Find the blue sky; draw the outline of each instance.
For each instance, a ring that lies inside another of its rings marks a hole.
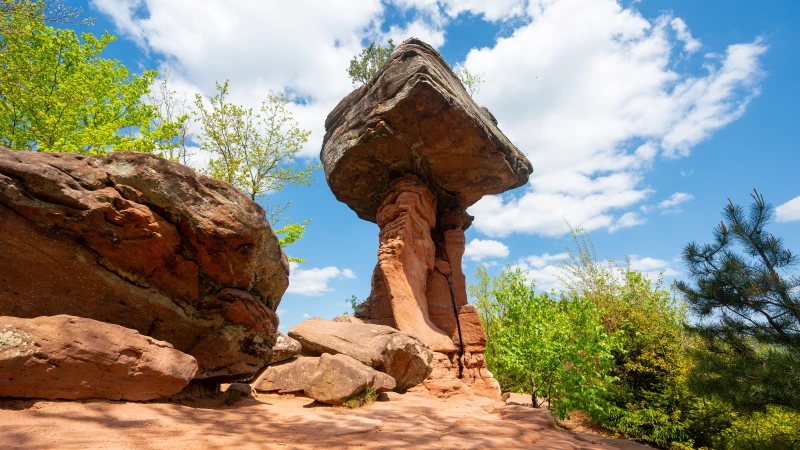
[[[502,196],[484,199],[469,210],[477,219],[467,234],[469,245],[465,271],[471,276],[477,264],[488,263],[492,272],[509,263],[529,269],[542,288],[553,287],[563,245],[569,242],[565,222],[587,228],[600,256],[620,260],[629,254],[636,268],[675,279],[685,271],[678,255],[689,240],[708,241],[728,198],[746,204],[754,187],[779,209],[778,220],[770,229],[800,252],[800,184],[797,180],[800,88],[800,4],[794,1],[678,0],[438,0],[264,1],[254,0],[89,0],[83,8],[98,20],[92,32],[107,30],[121,38],[107,52],[133,69],[170,69],[172,86],[188,96],[211,93],[215,80],[230,79],[233,100],[254,106],[269,93],[287,92],[303,100],[292,108],[301,126],[313,132],[303,158],[318,158],[325,116],[353,87],[346,75],[347,62],[369,41],[418,37],[436,46],[450,64],[463,64],[486,80],[475,100],[491,109],[505,132],[528,156],[536,170],[530,184]],[[368,296],[377,247],[377,225],[363,221],[332,196],[321,171],[312,187],[289,188],[272,199],[293,201],[289,214],[293,220],[313,219],[305,238],[290,248],[290,254],[306,258],[309,262],[293,269],[291,286],[279,308],[283,330],[310,316],[332,317],[348,310],[345,298]]]

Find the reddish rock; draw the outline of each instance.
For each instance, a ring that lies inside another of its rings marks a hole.
[[[392,326],[417,337],[452,364],[456,379],[472,384],[492,398],[499,398],[499,391],[491,391],[498,384],[485,369],[485,360],[481,359],[485,338],[475,311],[465,310],[463,320],[459,311],[467,304],[466,280],[462,268],[466,231],[472,220],[465,210],[485,195],[499,193],[524,185],[532,171],[531,162],[497,129],[497,122],[488,110],[476,105],[444,60],[433,48],[416,39],[409,39],[396,49],[370,81],[344,98],[328,116],[321,156],[327,181],[337,199],[345,203],[363,219],[376,222],[380,226],[378,264],[373,274],[371,295],[356,311],[356,316],[370,323]],[[447,377],[441,385],[452,385]]]
[[[68,314],[118,324],[174,345],[176,349],[195,356],[200,367],[198,378],[250,376],[271,359],[278,319],[274,312],[288,284],[288,264],[262,208],[227,184],[195,173],[192,169],[148,154],[127,152],[88,157],[71,154],[16,152],[0,147],[0,265],[3,269],[0,287],[0,314],[27,318],[45,315]]]
[[[299,342],[280,332],[277,332],[276,344],[272,347],[273,355],[268,364],[274,364],[283,361],[300,354],[302,348]]]
[[[342,404],[350,397],[369,387],[379,391],[390,391],[395,388],[395,382],[393,378],[386,374],[377,371],[346,355],[340,354],[335,355],[323,354],[320,358],[317,366],[304,391],[307,396],[321,402],[334,405]]]
[[[365,365],[387,374],[396,380],[397,390],[402,392],[422,382],[431,373],[432,352],[418,339],[386,326],[332,321],[317,318],[313,318],[299,324],[289,330],[289,336],[301,343],[304,355],[343,354],[355,359]]]
[[[288,393],[302,392],[309,385],[309,381],[315,372],[319,361],[319,357],[299,357],[264,368],[261,374],[257,376],[251,384],[256,391],[263,392],[275,392],[283,394]]]
[[[462,342],[462,347],[465,352],[476,353],[484,353],[486,346],[486,336],[485,331],[475,306],[467,304],[459,308],[458,319],[460,326],[460,334]]]
[[[61,315],[28,319],[0,316],[0,397],[26,397],[52,399],[74,399],[97,398],[140,401],[166,397],[181,391],[194,376],[198,369],[196,359],[177,350],[168,343],[141,335],[135,330],[90,319]]]

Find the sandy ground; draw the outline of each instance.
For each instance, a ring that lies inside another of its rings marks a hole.
[[[518,405],[509,405],[480,398],[469,399],[457,397],[446,400],[430,398],[418,393],[396,394],[390,393],[374,404],[356,410],[320,405],[305,397],[282,396],[260,396],[242,401],[232,406],[224,406],[221,400],[184,401],[185,404],[86,401],[0,400],[0,449],[297,449],[357,448],[376,449],[474,449],[497,448],[574,449],[613,449],[636,450],[650,448],[639,444],[565,430],[558,426],[547,411]]]

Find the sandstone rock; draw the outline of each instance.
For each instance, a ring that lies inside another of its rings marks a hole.
[[[450,363],[456,379],[462,379],[493,398],[499,398],[497,383],[486,369],[482,353],[485,349],[484,331],[474,310],[467,308],[466,278],[462,269],[466,230],[473,220],[465,211],[484,195],[496,194],[524,185],[532,171],[531,163],[497,128],[497,121],[487,109],[477,106],[442,57],[431,47],[416,39],[410,39],[397,47],[370,81],[344,98],[328,116],[321,155],[327,181],[337,199],[345,203],[363,219],[377,223],[380,228],[378,263],[373,273],[371,294],[354,314],[368,323],[390,326],[418,338]],[[454,385],[447,376],[440,385]]]
[[[267,367],[263,371],[251,384],[257,392],[275,392],[283,394],[288,393],[301,392],[309,385],[309,381],[314,374],[319,362],[319,357],[300,357]]]
[[[320,157],[324,166],[327,181],[337,199],[347,204],[363,219],[374,222],[384,194],[398,173],[414,173],[425,182],[441,202],[467,208],[485,195],[496,194],[524,185],[532,171],[532,166],[521,152],[504,136],[487,110],[476,105],[443,58],[430,46],[416,39],[410,39],[398,46],[372,80],[354,91],[342,100],[329,115],[325,124],[326,132]]]
[[[274,312],[288,284],[288,263],[261,207],[229,185],[195,173],[192,169],[148,154],[127,152],[88,157],[71,154],[16,152],[0,147],[0,268],[0,292],[10,293],[0,297],[0,314],[28,318],[46,315],[67,314],[118,324],[171,344],[179,350],[195,356],[200,367],[198,378],[249,376],[271,359],[278,319]]]
[[[225,390],[225,392],[238,392],[242,394],[246,398],[254,398],[254,391],[253,387],[249,384],[243,383],[230,383]]]
[[[417,339],[389,327],[379,325],[337,322],[321,319],[310,319],[295,326],[289,332],[289,336],[299,341],[302,345],[304,354],[314,355],[331,354],[343,354],[355,359],[363,364],[376,369],[389,375],[396,380],[397,390],[402,392],[420,383],[430,374],[431,368],[432,352]]]
[[[177,350],[168,343],[141,335],[134,330],[85,318],[59,315],[29,319],[0,316],[0,397],[25,397],[55,399],[74,399],[97,398],[140,401],[165,397],[181,391],[194,376],[198,369],[196,359]]]
[[[362,320],[354,316],[348,314],[344,314],[336,317],[332,320],[335,322],[361,323],[361,324],[365,323]]]
[[[458,319],[460,326],[460,333],[462,341],[462,347],[465,352],[476,353],[484,353],[486,348],[486,334],[475,306],[467,304],[460,308],[458,314]]]
[[[363,390],[368,386],[380,391],[391,390],[395,388],[394,379],[386,374],[377,371],[348,356],[341,354],[332,355],[324,353],[319,359],[319,363],[304,392],[309,397],[324,403],[336,405],[344,403],[349,397]]]
[[[278,362],[283,361],[297,355],[301,352],[302,348],[299,342],[280,332],[277,332],[277,337],[276,342],[272,349],[273,355],[268,364],[274,364]]]

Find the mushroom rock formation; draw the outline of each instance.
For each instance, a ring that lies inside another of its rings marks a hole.
[[[498,129],[497,122],[488,110],[476,105],[442,57],[429,45],[412,38],[399,45],[371,80],[344,98],[328,116],[321,156],[328,184],[336,197],[355,211],[360,218],[377,223],[380,228],[378,262],[373,274],[371,295],[357,310],[356,316],[368,322],[391,326],[418,338],[435,352],[435,369],[426,383],[433,392],[447,385],[459,390],[464,383],[493,398],[499,395],[496,383],[484,366],[485,334],[474,308],[467,306],[466,283],[461,261],[465,248],[465,232],[472,220],[465,210],[485,195],[497,194],[525,185],[532,170],[530,162]]]
[[[34,152],[17,152],[0,147],[0,315],[28,318],[61,314],[85,317],[134,329],[142,334],[172,344],[174,348],[195,357],[200,368],[195,378],[218,378],[239,379],[249,377],[272,359],[278,322],[275,311],[288,284],[289,264],[262,208],[228,184],[195,173],[191,168],[149,154],[125,152],[96,156]]]

